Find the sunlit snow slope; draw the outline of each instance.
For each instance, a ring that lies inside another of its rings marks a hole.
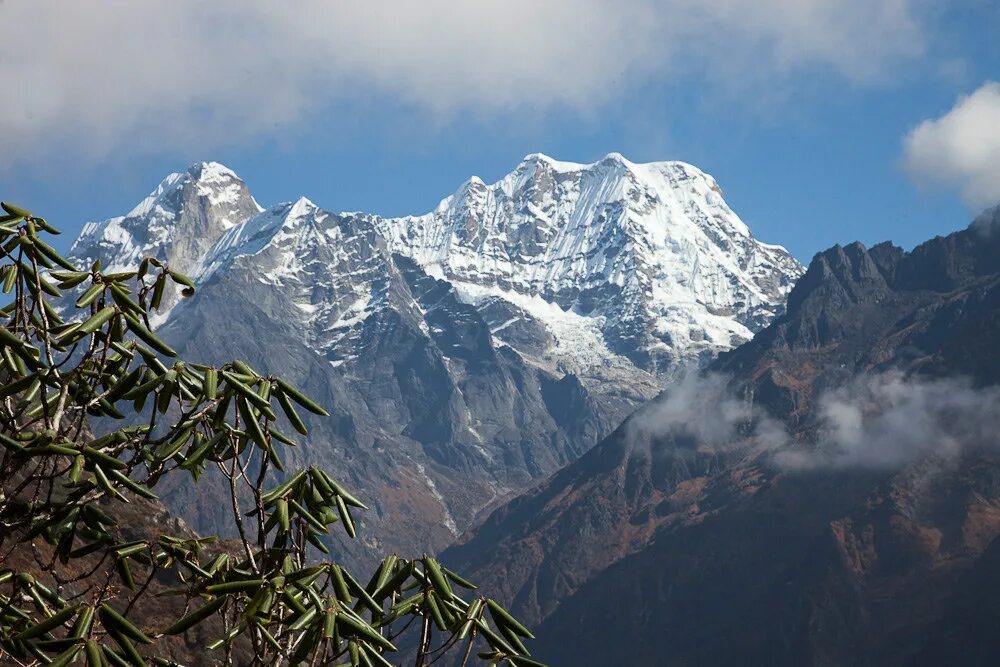
[[[782,309],[785,295],[803,268],[782,247],[760,243],[726,203],[714,178],[683,162],[632,163],[616,153],[590,165],[560,162],[540,154],[527,156],[515,170],[491,186],[474,177],[427,215],[376,221],[394,251],[410,256],[430,272],[445,277],[476,304],[499,298],[540,321],[559,339],[596,364],[604,363],[610,352],[625,355],[639,366],[654,372],[669,370],[679,362],[702,361],[747,339]],[[514,323],[499,322],[498,338]]]

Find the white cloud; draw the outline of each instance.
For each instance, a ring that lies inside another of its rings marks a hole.
[[[926,120],[914,128],[904,139],[904,165],[916,182],[959,187],[964,200],[972,206],[979,207],[1000,203],[1000,83],[988,82],[971,94],[958,100],[954,107],[939,118]]]
[[[632,448],[648,447],[651,454],[681,458],[699,454],[741,450],[763,454],[786,471],[856,467],[893,469],[930,456],[939,461],[951,461],[969,452],[1000,449],[1000,387],[976,387],[966,378],[910,378],[892,370],[884,373],[861,374],[837,387],[817,393],[811,420],[795,435],[783,423],[771,417],[760,404],[734,392],[732,378],[725,375],[692,373],[675,382],[625,423]]]
[[[388,97],[435,116],[466,112],[495,114],[555,108],[583,110],[619,99],[636,84],[687,74],[769,86],[777,79],[816,67],[827,68],[854,82],[889,77],[898,63],[921,53],[924,41],[914,0],[453,0],[343,2],[338,0],[237,0],[145,2],[130,0],[0,0],[0,85],[5,92],[0,118],[4,154],[23,157],[56,146],[70,145],[91,156],[118,150],[162,150],[165,145],[209,147],[273,134],[276,125],[302,121],[338,102]]]
[[[860,466],[878,468],[893,468],[927,456],[942,460],[954,459],[968,452],[984,449],[996,450],[999,444],[996,434],[1000,428],[1000,390],[996,386],[976,388],[967,379],[955,378],[923,379],[905,377],[897,373],[859,376],[841,387],[822,394],[818,400],[818,412],[821,426],[815,448],[784,448],[776,453],[778,463],[790,469]]]

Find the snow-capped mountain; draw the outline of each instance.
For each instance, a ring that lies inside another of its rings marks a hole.
[[[112,271],[133,268],[146,256],[154,256],[169,263],[177,271],[188,272],[198,265],[223,232],[238,225],[262,210],[250,194],[244,182],[231,170],[216,162],[194,164],[184,172],[170,174],[145,198],[126,215],[85,224],[68,254],[79,264],[87,265],[99,259],[104,269]],[[172,289],[165,298],[166,305],[173,305],[180,296]]]
[[[782,247],[760,243],[726,203],[714,178],[683,162],[632,163],[615,152],[592,164],[561,162],[540,154],[528,155],[515,170],[491,186],[474,177],[427,215],[377,221],[392,250],[410,256],[428,271],[446,278],[473,303],[497,297],[541,320],[553,330],[592,330],[604,346],[593,361],[601,364],[609,351],[624,355],[648,371],[665,371],[677,364],[710,357],[745,340],[783,309],[784,297],[803,268]]]
[[[161,321],[160,334],[186,357],[213,363],[237,357],[287,377],[332,409],[333,419],[315,421],[311,440],[292,454],[301,463],[351,460],[349,482],[378,500],[368,519],[374,538],[401,552],[436,551],[469,525],[480,511],[576,459],[652,395],[675,369],[705,360],[745,339],[782,309],[783,298],[802,267],[781,248],[759,243],[724,202],[714,179],[681,162],[634,164],[615,154],[588,166],[532,155],[493,186],[473,178],[427,215],[392,219],[361,213],[328,213],[305,198],[261,210],[240,179],[223,166],[210,162],[170,176],[129,215],[87,226],[71,252],[78,261],[101,258],[105,266],[130,266],[153,253],[200,283],[196,297],[176,303]],[[215,528],[212,504],[177,488],[173,505],[198,527]],[[345,557],[365,557],[347,545]]]

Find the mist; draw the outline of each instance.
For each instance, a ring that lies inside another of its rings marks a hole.
[[[926,456],[949,461],[969,451],[1000,448],[1000,387],[975,387],[965,378],[926,379],[890,372],[860,375],[842,387],[824,392],[816,400],[808,439],[794,438],[787,425],[767,413],[765,409],[736,394],[729,379],[725,375],[692,373],[670,386],[655,403],[638,414],[629,422],[630,437],[673,452],[714,452],[738,448],[755,450],[783,470],[858,467],[892,469]]]
[[[634,415],[627,423],[630,440],[642,440],[662,449],[668,442],[676,449],[700,452],[715,452],[741,445],[748,439],[753,442],[753,446],[762,450],[778,450],[790,444],[790,437],[782,424],[733,391],[731,378],[723,374],[691,372],[672,383],[658,398]]]
[[[820,427],[815,448],[777,451],[774,458],[783,468],[853,467],[895,468],[922,457],[931,456],[942,459],[953,459],[970,450],[1000,447],[1000,390],[996,387],[976,388],[965,378],[932,379],[908,378],[898,373],[859,376],[848,384],[819,397],[817,412]]]

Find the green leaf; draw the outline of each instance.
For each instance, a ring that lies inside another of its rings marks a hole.
[[[295,511],[297,515],[307,522],[314,530],[320,533],[328,533],[328,528],[303,506],[293,499],[289,499],[289,504]]]
[[[4,278],[3,289],[4,294],[10,293],[13,289],[16,283],[19,273],[17,264],[8,265]]]
[[[104,663],[100,650],[96,642],[88,639],[85,643],[85,652],[87,659],[87,667],[103,667]]]
[[[329,487],[332,488],[335,494],[342,497],[347,504],[362,509],[369,509],[363,503],[351,494],[341,485],[330,477],[326,472],[321,469],[319,469]]]
[[[346,531],[351,538],[355,538],[356,534],[355,526],[348,510],[345,504],[343,497],[338,495],[336,498],[336,506],[342,522]]]
[[[111,307],[105,307],[99,311],[75,330],[74,335],[78,333],[90,334],[96,331],[113,316],[117,312],[115,308]]]
[[[175,357],[176,353],[173,349],[157,337],[138,320],[131,315],[126,313],[125,315],[126,324],[131,331],[144,342],[155,350],[170,357]]]
[[[249,579],[247,580],[230,581],[217,584],[208,585],[205,590],[210,593],[215,594],[227,594],[237,592],[244,592],[255,591],[266,583],[263,579]]]
[[[81,609],[78,615],[70,636],[79,639],[87,636],[91,627],[94,614],[94,608],[88,606]]]
[[[98,283],[93,285],[89,288],[76,300],[75,305],[79,308],[85,308],[95,301],[102,292],[104,288],[103,284]]]
[[[147,667],[147,664],[128,636],[123,632],[114,627],[109,627],[108,632],[125,654],[126,662],[134,667]]]
[[[93,471],[100,487],[108,494],[124,502],[129,502],[111,483],[101,466],[94,466]]]
[[[125,462],[98,450],[90,446],[84,446],[80,451],[84,456],[92,461],[96,465],[104,466],[115,469],[124,469],[128,467]]]
[[[34,240],[34,245],[49,259],[58,265],[69,271],[75,271],[76,267],[60,255],[57,251],[42,240],[41,238],[35,237]]]
[[[469,590],[476,590],[477,586],[445,567],[441,566],[442,571],[447,577],[449,579],[460,586]]]
[[[282,533],[287,533],[290,529],[290,524],[288,506],[287,500],[283,498],[279,498],[275,503],[278,520]]]
[[[277,382],[282,392],[286,394],[297,403],[309,411],[321,416],[329,416],[328,412],[316,403],[285,381],[279,378]]]
[[[219,597],[206,604],[185,616],[163,631],[163,634],[170,635],[176,635],[181,634],[219,611],[223,606],[228,598],[224,597]]]
[[[270,445],[247,400],[243,397],[237,397],[237,406],[247,432],[252,439],[258,444],[262,450],[269,452],[272,451]]]
[[[160,307],[164,293],[166,282],[165,278],[162,274],[155,280],[150,306],[152,310],[158,310]]]
[[[347,613],[340,613],[337,618],[337,622],[338,626],[342,626],[348,633],[368,640],[394,653],[397,649],[392,643],[363,621],[355,618]]]
[[[342,603],[349,604],[352,600],[343,572],[338,564],[330,564],[330,572],[334,591],[338,600]]]
[[[441,609],[437,603],[433,592],[427,596],[426,604],[432,619],[441,631],[444,631],[448,629],[449,625],[442,614]]]
[[[174,282],[185,286],[190,288],[194,288],[195,284],[193,280],[187,276],[175,271],[170,270],[168,273]]]
[[[522,624],[492,599],[485,601],[493,619],[497,625],[509,628],[514,632],[523,637],[534,639],[534,635]]]
[[[115,560],[115,566],[122,583],[130,590],[135,590],[136,586],[130,567],[126,558],[120,557]]]
[[[22,339],[11,332],[6,327],[0,326],[0,342],[4,345],[10,346],[16,349],[22,349],[27,345]]]
[[[373,663],[382,667],[396,667],[390,662],[380,653],[366,644],[362,644],[361,647],[368,659]]]
[[[130,311],[137,316],[142,316],[145,312],[142,307],[133,301],[117,283],[111,284],[111,291],[112,297],[116,304],[124,310]]]
[[[0,201],[0,206],[10,215],[19,218],[27,218],[31,217],[31,213],[27,210],[7,202]]]
[[[147,488],[135,482],[125,475],[117,470],[111,470],[108,474],[117,481],[137,494],[148,499],[155,500],[159,498]]]
[[[112,402],[116,401],[136,386],[142,375],[143,369],[140,365],[121,377],[108,391],[106,398]]]
[[[218,371],[214,368],[209,368],[204,371],[203,386],[203,393],[206,399],[210,401],[217,399],[218,377]]]
[[[116,630],[128,637],[143,644],[151,644],[152,640],[137,627],[116,611],[107,604],[102,604],[98,611],[98,615],[105,627],[110,630]]]
[[[443,600],[450,600],[454,598],[454,593],[441,571],[439,566],[435,559],[426,556],[423,560],[425,571],[431,583]]]
[[[100,649],[104,658],[104,664],[112,664],[118,667],[132,667],[131,664],[120,656],[108,646],[101,646]]]
[[[54,658],[48,663],[49,667],[65,667],[75,660],[77,656],[84,647],[78,644],[67,649],[62,653]]]
[[[5,398],[19,393],[25,390],[34,383],[37,382],[37,378],[32,375],[26,375],[25,377],[6,384],[0,388],[0,398]]]
[[[284,413],[296,431],[303,435],[307,435],[308,431],[304,423],[285,393],[279,392],[277,395],[278,401]]]
[[[264,399],[237,378],[232,374],[224,370],[219,372],[221,376],[226,382],[227,386],[232,388],[235,392],[239,394],[255,407],[272,420],[274,419],[274,414],[268,401]]]
[[[75,615],[80,606],[78,605],[64,608],[50,617],[31,626],[14,637],[15,641],[23,641],[39,637],[57,628],[62,625]]]

